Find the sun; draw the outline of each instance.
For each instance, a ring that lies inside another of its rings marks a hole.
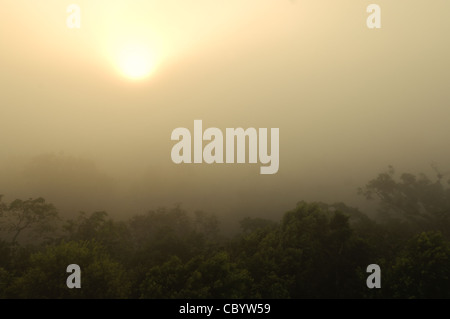
[[[156,62],[154,57],[149,49],[142,45],[132,45],[124,48],[121,52],[119,58],[119,68],[122,74],[128,78],[134,80],[138,80],[146,78],[151,75],[155,68]]]

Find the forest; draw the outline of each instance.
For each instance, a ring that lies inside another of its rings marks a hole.
[[[344,203],[300,202],[278,220],[242,216],[239,231],[230,236],[221,231],[219,218],[213,214],[198,211],[191,213],[178,206],[153,210],[121,220],[114,219],[105,211],[83,212],[73,218],[62,218],[54,205],[41,198],[19,199],[8,202],[0,200],[0,298],[65,298],[96,299],[100,298],[141,299],[271,298],[291,299],[340,298],[450,298],[450,185],[441,173],[434,178],[406,173],[398,174],[390,166],[387,171],[380,174],[359,189],[359,194],[376,206],[377,214],[372,216]],[[381,269],[381,289],[369,289],[366,285],[366,267],[371,264],[378,264]],[[68,289],[66,267],[71,264],[78,264],[81,269],[81,289]]]

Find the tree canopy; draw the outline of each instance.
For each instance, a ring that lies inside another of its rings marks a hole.
[[[440,177],[433,181],[424,175],[401,174],[398,178],[391,167],[359,190],[361,194],[377,203],[379,216],[368,216],[356,208],[340,203],[333,204],[300,202],[278,221],[259,218],[243,217],[240,222],[241,230],[229,238],[221,234],[219,220],[215,215],[203,212],[189,213],[179,206],[154,210],[119,221],[113,219],[105,212],[81,213],[72,219],[61,220],[55,207],[42,198],[23,200],[17,199],[8,204],[0,199],[0,298],[450,298],[450,228],[448,223],[450,190]],[[77,263],[81,269],[82,289],[68,289],[66,285],[66,266]],[[371,264],[379,264],[382,272],[382,289],[370,289],[366,286],[367,268]]]

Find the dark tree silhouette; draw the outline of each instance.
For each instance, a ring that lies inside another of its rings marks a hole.
[[[58,218],[58,213],[53,205],[48,203],[42,198],[24,200],[17,199],[9,204],[4,203],[1,196],[0,199],[0,230],[9,234],[12,236],[11,242],[16,245],[19,235],[25,232],[31,235],[33,234],[45,239],[44,235],[50,233],[55,230],[55,223]]]

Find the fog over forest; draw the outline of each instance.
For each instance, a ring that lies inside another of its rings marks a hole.
[[[300,200],[332,202],[341,201],[370,211],[364,198],[357,195],[357,189],[392,165],[398,172],[425,173],[433,179],[437,174],[432,164],[443,174],[450,169],[449,132],[450,72],[448,35],[450,4],[446,1],[377,1],[383,9],[383,28],[371,31],[365,25],[367,3],[351,1],[280,1],[260,0],[216,2],[196,0],[194,4],[171,1],[76,1],[82,9],[82,27],[78,31],[65,27],[67,2],[61,1],[17,1],[3,1],[0,7],[0,88],[1,147],[0,152],[0,192],[8,200],[42,197],[57,207],[62,216],[70,216],[80,211],[90,212],[104,210],[114,217],[124,218],[163,206],[172,207],[179,203],[188,211],[201,210],[217,214],[222,219],[238,220],[246,215],[277,219]],[[259,164],[174,164],[169,156],[174,143],[169,137],[175,128],[185,127],[191,130],[196,119],[203,120],[204,128],[280,128],[280,169],[275,175],[259,175]],[[116,68],[115,54],[125,39],[141,40],[154,48],[156,69],[148,79],[137,81],[125,79]]]

